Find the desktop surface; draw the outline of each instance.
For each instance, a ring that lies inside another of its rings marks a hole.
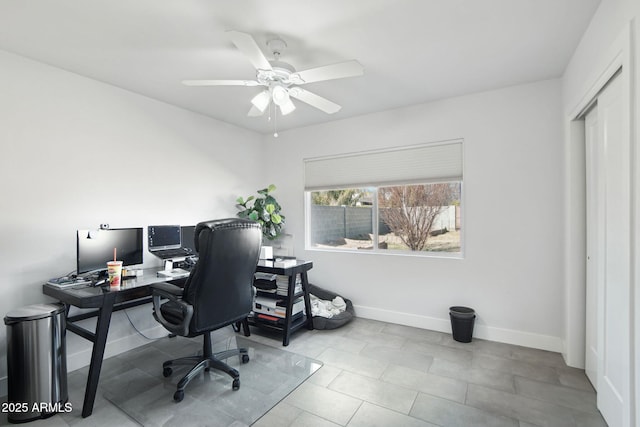
[[[108,283],[98,286],[94,286],[90,284],[80,285],[69,287],[60,287],[49,284],[43,284],[43,294],[59,299],[64,302],[80,308],[97,308],[102,306],[102,302],[105,296],[109,295],[114,297],[116,303],[146,297],[151,295],[151,288],[148,286],[154,283],[169,281],[167,277],[158,277],[157,274],[163,268],[144,269],[143,275],[124,280],[119,288],[110,288]],[[184,281],[184,277],[178,280]]]
[[[284,266],[278,266],[277,262],[273,260],[264,260],[262,259],[258,262],[256,271],[282,275],[289,275],[301,273],[310,270],[313,266],[313,262],[297,259],[289,259],[287,260],[296,261]]]

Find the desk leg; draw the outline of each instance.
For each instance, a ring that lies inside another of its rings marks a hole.
[[[303,290],[306,315],[307,319],[307,330],[313,330],[313,322],[312,313],[308,288],[308,278],[306,270],[305,272],[301,273],[301,278]]]
[[[97,320],[96,330],[86,388],[82,413],[84,419],[92,414],[103,358],[115,297],[111,298],[105,296],[102,308],[100,308]]]

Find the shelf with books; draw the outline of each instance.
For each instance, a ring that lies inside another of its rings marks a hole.
[[[272,262],[261,261],[258,266],[254,283],[257,292],[253,315],[248,319],[250,325],[281,331],[283,335],[283,345],[288,346],[290,335],[297,330],[305,326],[309,329],[313,329],[308,288],[308,280],[307,273],[313,266],[311,261],[294,260],[288,267],[275,267]]]

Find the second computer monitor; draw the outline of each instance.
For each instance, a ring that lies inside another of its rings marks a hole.
[[[171,249],[179,248],[181,245],[181,230],[179,225],[152,225],[148,227],[148,247],[149,251]]]
[[[191,253],[196,254],[197,252],[195,245],[195,226],[181,226],[181,233],[182,247],[186,248],[191,250]]]

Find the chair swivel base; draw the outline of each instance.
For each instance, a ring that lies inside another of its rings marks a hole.
[[[179,365],[190,365],[195,364],[186,375],[181,378],[177,385],[177,389],[173,397],[176,402],[182,401],[184,397],[184,390],[190,381],[202,372],[203,370],[208,371],[212,368],[226,373],[233,378],[232,389],[235,391],[240,388],[240,379],[239,372],[223,361],[228,358],[234,356],[240,356],[243,364],[249,363],[250,359],[246,348],[240,348],[228,350],[212,354],[211,351],[210,339],[207,339],[208,334],[205,334],[204,354],[199,356],[193,356],[167,361],[163,363],[163,377],[169,377],[173,372],[172,366]]]

